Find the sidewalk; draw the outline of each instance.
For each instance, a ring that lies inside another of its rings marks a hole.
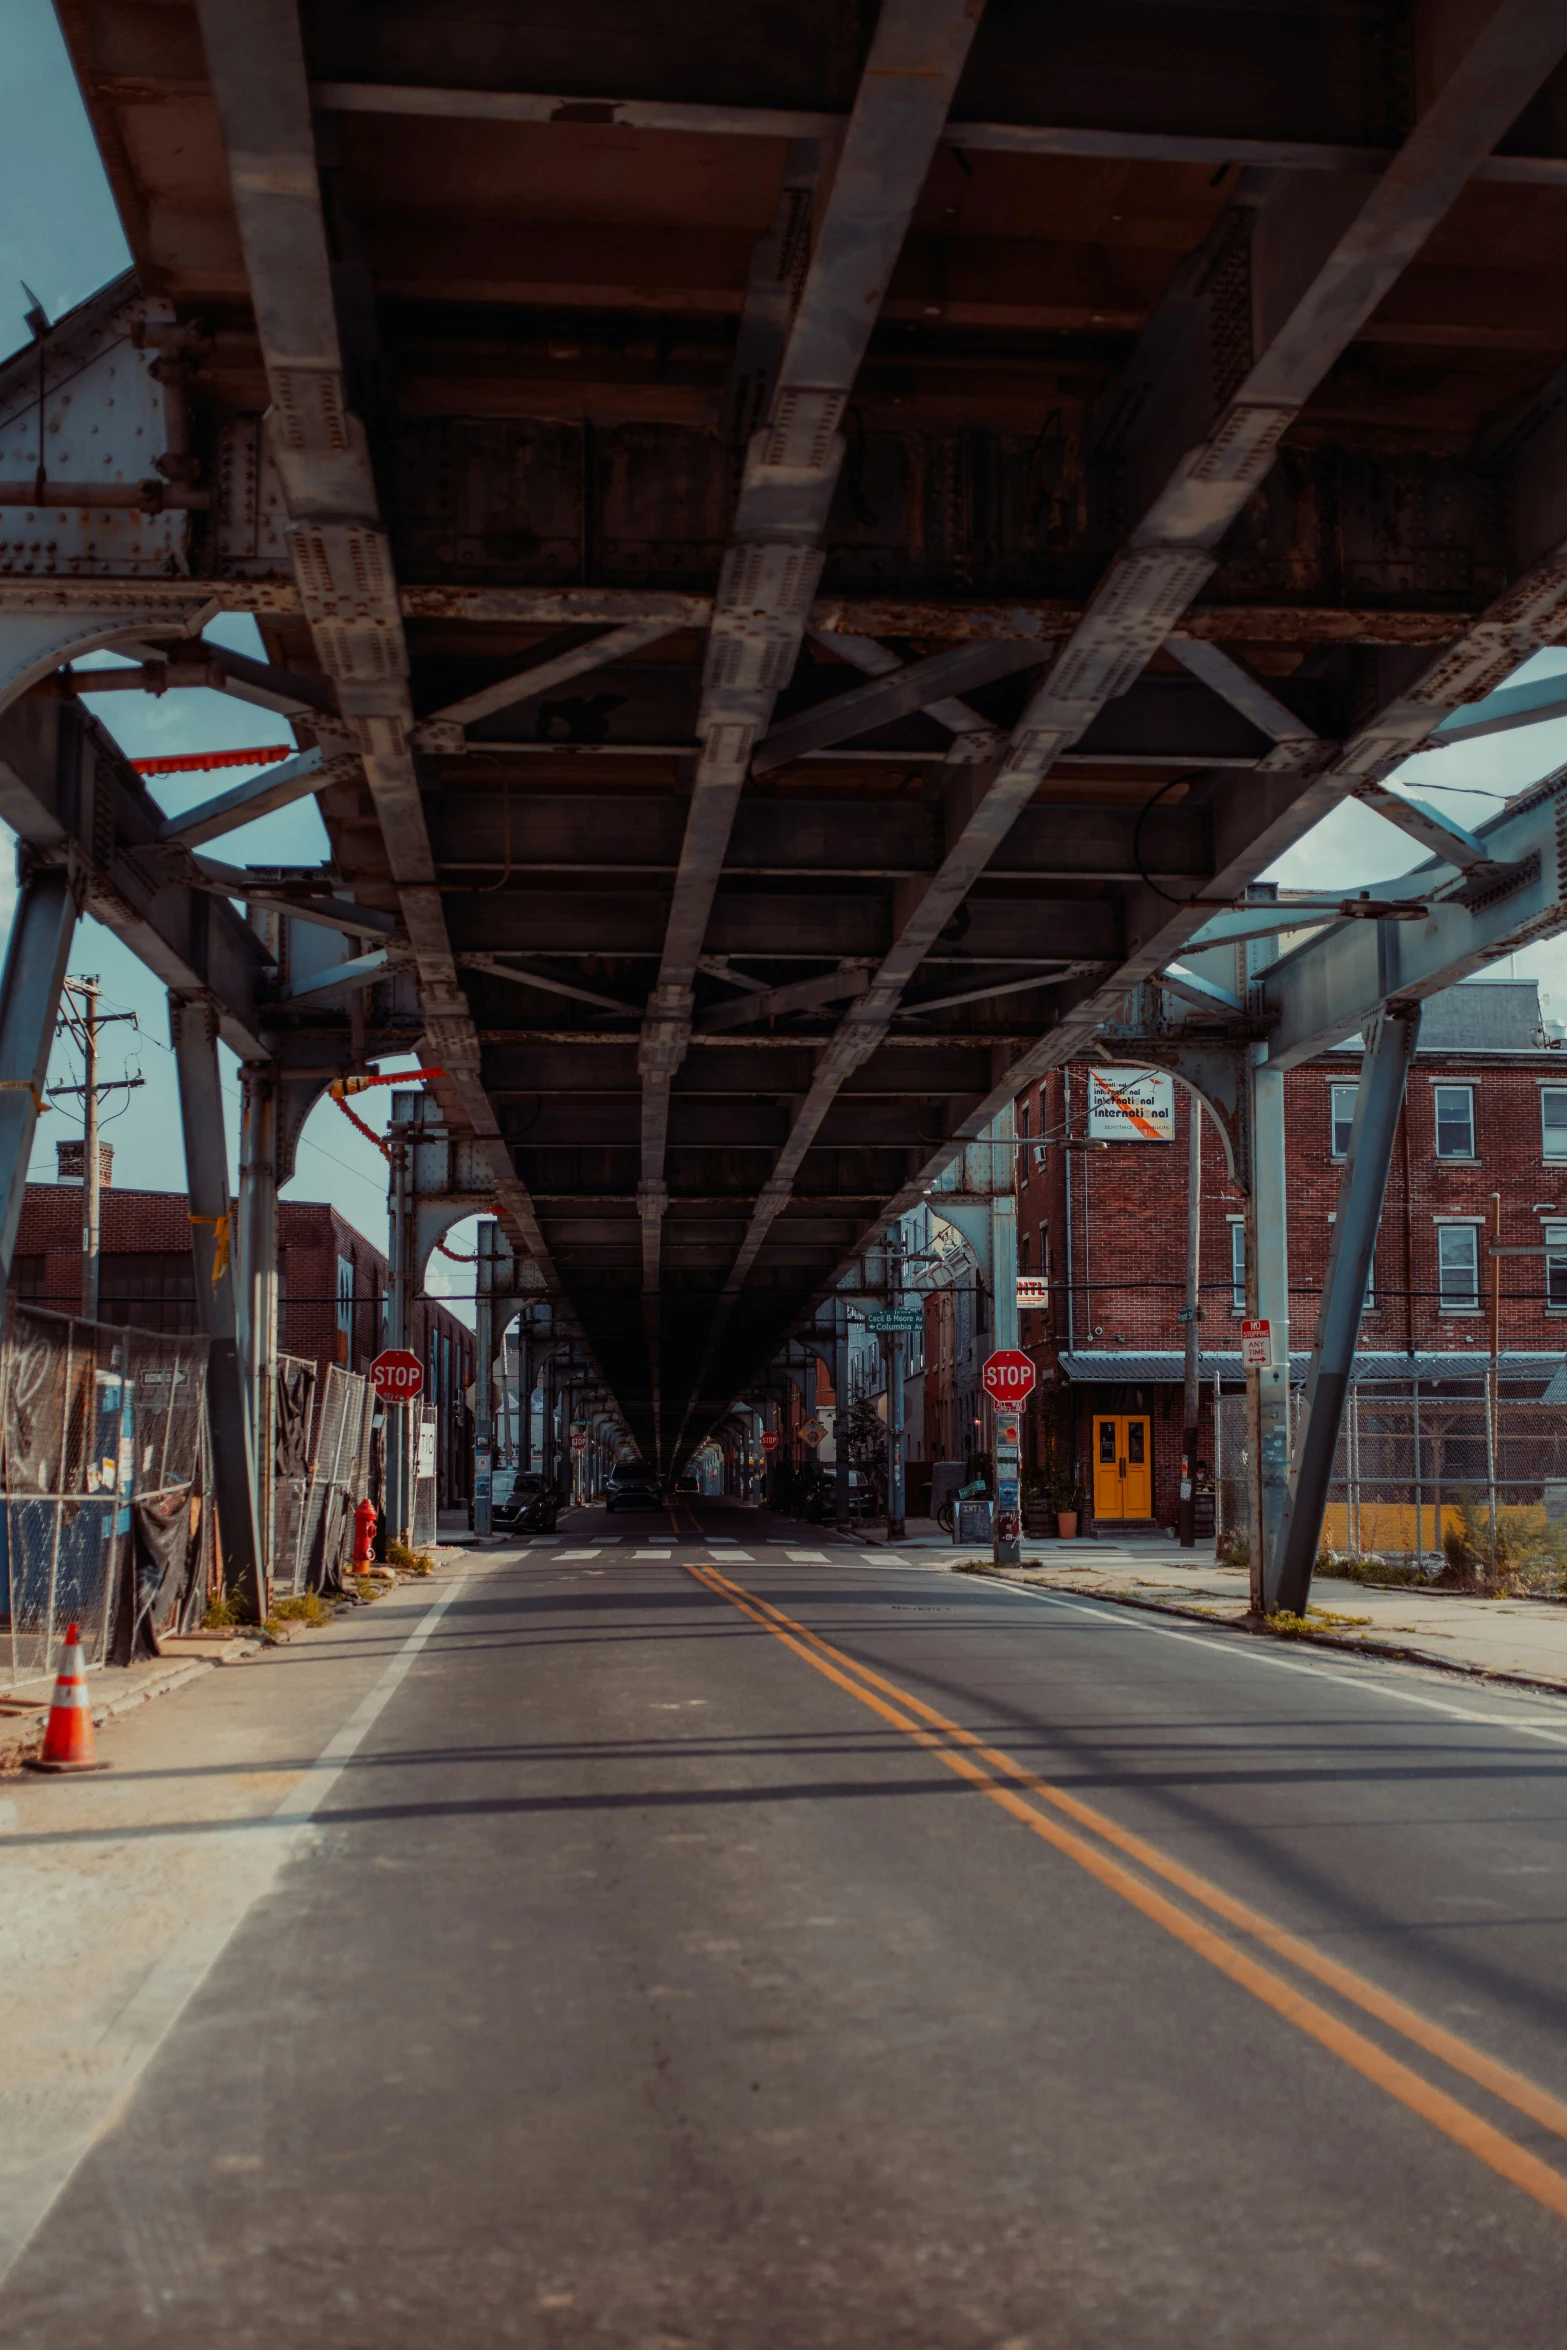
[[[1321,1574],[1313,1580],[1311,1601],[1313,1637],[1324,1644],[1382,1654],[1390,1652],[1462,1671],[1567,1691],[1567,1602],[1523,1597],[1485,1598],[1405,1588],[1379,1588]],[[1250,1611],[1247,1570],[1217,1565],[1205,1552],[1184,1551],[1166,1537],[1025,1544],[1025,1564],[1002,1578],[1143,1606],[1218,1623],[1240,1623]]]

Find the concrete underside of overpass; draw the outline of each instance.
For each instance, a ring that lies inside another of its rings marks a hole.
[[[1375,784],[1451,709],[1563,634],[1562,259],[1567,246],[1567,87],[1551,8],[1066,6],[974,1],[556,9],[86,1],[61,15],[136,264],[99,310],[142,319],[170,429],[163,477],[191,492],[145,558],[100,532],[65,556],[2,512],[0,596],[55,578],[84,613],[95,585],[257,613],[270,664],[293,682],[297,739],[335,757],[321,801],[337,892],[396,920],[390,973],[352,1004],[264,1002],[269,1050],[336,1069],[416,1043],[451,1121],[490,1151],[498,1205],[651,1455],[688,1450],[824,1296],[847,1259],[1041,1068],[1082,1048],[1191,933],[1344,797]],[[26,353],[0,379],[19,420],[38,364]]]

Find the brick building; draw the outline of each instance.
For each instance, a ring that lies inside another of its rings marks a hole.
[[[291,1201],[279,1205],[279,1351],[317,1362],[319,1394],[330,1363],[363,1373],[382,1346],[390,1270],[383,1254],[325,1202]],[[100,1313],[102,1320],[145,1329],[184,1332],[198,1328],[188,1202],[184,1194],[105,1188],[101,1195]],[[425,1400],[435,1407],[441,1507],[463,1502],[470,1491],[471,1421],[465,1397],[474,1380],[474,1335],[431,1299],[415,1301],[410,1344],[425,1366]],[[82,1194],[80,1183],[27,1185],[13,1267],[13,1288],[28,1301],[65,1313],[81,1308]]]
[[[1397,1137],[1360,1344],[1358,1375],[1383,1393],[1408,1392],[1415,1377],[1430,1395],[1476,1392],[1488,1357],[1491,1270],[1486,1244],[1497,1217],[1503,1245],[1543,1247],[1545,1254],[1501,1259],[1501,1373],[1509,1391],[1537,1398],[1567,1353],[1567,1049],[1544,1025],[1534,982],[1482,982],[1451,989],[1428,1004]],[[1173,1524],[1179,1477],[1189,1101],[1176,1086],[1172,1139],[1088,1145],[1088,1062],[1050,1072],[1017,1103],[1019,1270],[1048,1280],[1050,1306],[1021,1315],[1021,1338],[1041,1373],[1029,1431],[1036,1460],[1054,1431],[1076,1465],[1084,1506],[1101,1522]],[[1305,1377],[1354,1107],[1360,1048],[1350,1044],[1291,1072],[1285,1082],[1292,1371]],[[1212,1463],[1214,1393],[1242,1391],[1239,1327],[1245,1310],[1244,1200],[1227,1178],[1217,1129],[1204,1121],[1201,1285],[1203,1410],[1200,1456]]]

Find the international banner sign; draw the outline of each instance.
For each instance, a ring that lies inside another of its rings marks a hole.
[[[1019,1274],[1016,1281],[1016,1302],[1019,1310],[1031,1310],[1047,1308],[1049,1304],[1049,1284],[1047,1278],[1040,1276]]]
[[[1101,1141],[1169,1143],[1174,1140],[1174,1078],[1167,1072],[1117,1068],[1088,1071],[1088,1139]]]

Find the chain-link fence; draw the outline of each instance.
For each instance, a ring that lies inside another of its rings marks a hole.
[[[354,1508],[368,1491],[371,1427],[376,1398],[367,1378],[329,1365],[316,1444],[311,1491],[311,1516],[307,1543],[308,1579],[313,1588],[334,1588],[340,1585],[351,1539]]]
[[[12,1301],[0,1350],[0,1687],[36,1679],[54,1671],[69,1623],[77,1623],[86,1662],[99,1665],[112,1650],[130,1656],[144,1627],[169,1630],[205,1604],[200,1565],[209,1547],[202,1505],[207,1341],[202,1337],[149,1333],[49,1313]]]
[[[311,1442],[317,1372],[315,1361],[283,1354],[277,1359],[276,1378],[271,1590],[274,1598],[297,1594],[304,1589],[309,1557],[308,1528],[314,1467]]]
[[[1567,1407],[1502,1389],[1496,1400],[1478,1383],[1466,1392],[1396,1392],[1352,1385],[1346,1399],[1320,1539],[1323,1550],[1438,1570],[1466,1552],[1489,1554],[1493,1508],[1498,1546],[1516,1556],[1550,1553],[1558,1570],[1567,1571]],[[1245,1396],[1226,1393],[1217,1404],[1215,1445],[1219,1546],[1235,1548],[1247,1541],[1250,1468]],[[1291,1444],[1298,1438],[1304,1396],[1298,1387],[1291,1392]]]
[[[368,1380],[331,1364],[316,1412],[317,1382],[315,1364],[286,1356],[279,1359],[272,1596],[278,1598],[340,1585],[355,1505],[367,1490],[370,1423],[374,1399]]]

